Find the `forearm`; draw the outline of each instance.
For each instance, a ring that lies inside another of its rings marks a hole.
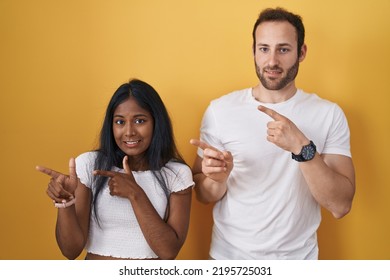
[[[226,182],[221,183],[213,180],[206,176],[202,173],[199,173],[194,175],[195,188],[196,195],[198,200],[203,203],[208,203],[215,202],[221,199],[225,194],[227,190],[227,187]]]
[[[74,205],[64,209],[58,209],[56,228],[56,237],[58,245],[63,255],[69,259],[74,259],[78,257],[82,251],[84,247],[86,242],[86,238],[83,234],[83,232],[79,224],[76,213],[75,207]]]
[[[160,259],[175,259],[183,244],[187,233],[189,222],[189,211],[190,207],[188,207],[188,212],[186,216],[187,218],[183,220],[184,226],[182,232],[177,231],[168,223],[161,218],[151,203],[149,199],[143,191],[140,191],[133,195],[130,200],[138,222],[146,240],[151,248]],[[174,209],[170,209],[170,216],[174,215]],[[188,202],[190,205],[190,198]]]
[[[331,166],[327,165],[321,156],[317,153],[313,160],[300,163],[300,167],[307,183],[313,196],[319,204],[331,212],[335,218],[341,218],[349,212],[351,208],[355,190],[354,173],[352,164],[348,158],[344,157],[339,159],[342,163],[337,166],[332,166],[332,161],[329,163]]]

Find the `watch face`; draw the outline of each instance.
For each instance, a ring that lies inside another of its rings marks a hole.
[[[315,144],[311,141],[310,142],[308,145],[303,146],[300,154],[296,155],[293,152],[292,155],[292,159],[293,159],[299,162],[304,162],[313,159],[316,153],[316,148]]]
[[[314,158],[315,153],[315,149],[314,148],[312,145],[308,145],[307,147],[306,145],[302,151],[302,157],[306,160],[312,160],[310,159]]]

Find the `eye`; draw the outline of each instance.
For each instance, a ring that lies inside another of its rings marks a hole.
[[[126,122],[125,121],[121,119],[118,119],[113,122],[118,125],[122,125]]]
[[[260,47],[259,50],[260,51],[264,53],[266,53],[269,49],[266,47]]]
[[[138,118],[134,120],[134,123],[139,124],[141,124],[147,121],[144,119]]]
[[[285,53],[289,52],[289,49],[287,48],[282,48],[278,51],[281,53]]]

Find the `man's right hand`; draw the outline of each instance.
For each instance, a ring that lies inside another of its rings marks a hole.
[[[207,177],[219,183],[225,183],[227,180],[233,167],[233,158],[231,153],[227,151],[221,151],[212,146],[209,145],[205,142],[195,139],[191,139],[190,142],[193,145],[203,150],[203,154],[201,172]]]

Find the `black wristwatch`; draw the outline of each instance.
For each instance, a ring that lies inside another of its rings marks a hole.
[[[316,153],[316,148],[315,144],[311,141],[310,142],[308,145],[303,146],[301,152],[297,155],[296,156],[293,152],[292,155],[292,159],[293,159],[299,162],[304,162],[309,161],[313,159]]]

